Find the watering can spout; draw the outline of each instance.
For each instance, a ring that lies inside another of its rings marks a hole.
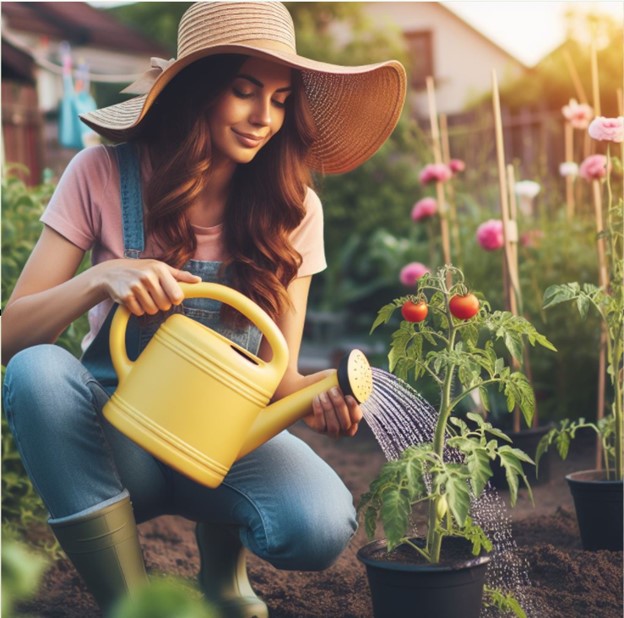
[[[364,354],[358,350],[353,350],[343,358],[337,370],[318,382],[314,383],[303,389],[283,398],[263,409],[255,420],[239,453],[237,459],[241,458],[288,427],[308,414],[312,411],[312,401],[314,397],[336,386],[340,387],[344,395],[352,395],[360,404],[367,400],[373,388],[371,368]]]

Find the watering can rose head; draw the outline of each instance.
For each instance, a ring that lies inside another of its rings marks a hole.
[[[535,405],[532,387],[523,374],[510,366],[508,360],[497,353],[496,343],[502,343],[510,357],[521,360],[524,342],[554,350],[552,344],[525,319],[505,311],[493,311],[485,298],[470,291],[460,270],[448,264],[436,272],[422,275],[416,282],[416,295],[398,298],[380,309],[372,330],[391,322],[408,301],[426,302],[428,309],[422,320],[403,319],[392,335],[388,358],[391,371],[404,380],[418,381],[425,377],[439,388],[439,408],[432,441],[415,444],[405,449],[398,459],[387,463],[360,501],[359,510],[364,516],[367,532],[372,537],[380,519],[390,548],[404,543],[410,545],[430,562],[439,563],[443,537],[462,536],[471,542],[475,555],[491,546],[490,540],[469,515],[471,504],[480,496],[492,475],[491,463],[496,460],[504,469],[510,489],[510,502],[515,505],[520,482],[530,488],[522,466],[534,464],[530,457],[510,444],[511,440],[501,431],[486,420],[488,388],[495,388],[505,394],[509,412],[518,406],[530,427]],[[423,501],[428,505],[425,545],[412,544],[412,506]],[[473,393],[480,393],[483,410],[468,413],[464,419],[452,415],[458,405],[471,403]]]

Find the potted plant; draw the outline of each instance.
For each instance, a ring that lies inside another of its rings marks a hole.
[[[611,180],[611,170],[617,168],[622,172],[622,161],[610,155],[610,142],[621,143],[624,139],[624,117],[612,118],[596,117],[589,126],[588,133],[593,139],[607,142],[607,155],[590,155],[581,166],[581,175],[592,184],[594,208],[596,214],[598,257],[601,286],[577,282],[550,286],[544,293],[544,309],[563,303],[574,302],[582,318],[586,317],[590,311],[596,312],[601,319],[603,336],[606,344],[606,372],[612,391],[611,414],[595,423],[587,422],[583,418],[573,421],[566,419],[541,439],[536,455],[537,461],[554,441],[561,458],[566,458],[571,440],[579,429],[591,428],[600,436],[605,468],[575,472],[566,476],[574,501],[582,543],[585,549],[606,549],[621,550],[623,545],[623,460],[624,334],[624,201],[621,197],[614,202]],[[604,181],[607,189],[606,225],[603,225],[601,185]]]
[[[508,437],[477,414],[468,413],[469,423],[451,414],[476,391],[482,392],[481,400],[487,402],[486,389],[496,386],[504,394],[509,412],[518,405],[529,426],[534,408],[534,395],[528,380],[521,372],[512,370],[496,352],[495,343],[500,342],[514,358],[521,358],[525,338],[531,343],[555,349],[525,318],[503,311],[492,311],[487,303],[468,291],[462,271],[452,266],[445,266],[433,274],[427,274],[418,279],[415,295],[398,298],[380,310],[371,330],[389,321],[399,307],[404,319],[393,334],[389,355],[390,371],[402,379],[430,377],[439,389],[439,408],[432,441],[411,446],[397,459],[386,463],[359,504],[369,539],[374,536],[379,519],[383,527],[386,541],[375,541],[361,548],[357,557],[366,564],[376,618],[403,616],[418,608],[418,615],[470,618],[479,616],[491,541],[471,517],[471,502],[480,496],[492,475],[491,462],[497,460],[505,470],[510,490],[510,504],[515,505],[520,480],[530,489],[521,463],[533,463],[529,456],[511,445]],[[517,601],[495,593],[491,601],[523,615]],[[421,508],[427,526],[412,532],[412,516]]]

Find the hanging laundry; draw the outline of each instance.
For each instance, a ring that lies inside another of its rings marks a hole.
[[[73,79],[73,67],[70,44],[63,41],[60,46],[62,65],[63,95],[61,99],[59,110],[59,142],[64,148],[81,149],[90,141],[92,130],[79,120],[79,114],[94,110],[98,107],[89,92],[89,75],[88,66],[82,62],[78,71],[76,85]]]

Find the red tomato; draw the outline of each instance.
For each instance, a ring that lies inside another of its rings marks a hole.
[[[408,300],[403,305],[401,309],[401,313],[404,319],[410,322],[422,322],[426,317],[428,313],[428,306],[423,300],[416,303]]]
[[[454,295],[450,300],[449,305],[451,313],[454,317],[464,320],[468,320],[478,313],[479,309],[479,301],[475,295],[471,293],[464,295]]]

